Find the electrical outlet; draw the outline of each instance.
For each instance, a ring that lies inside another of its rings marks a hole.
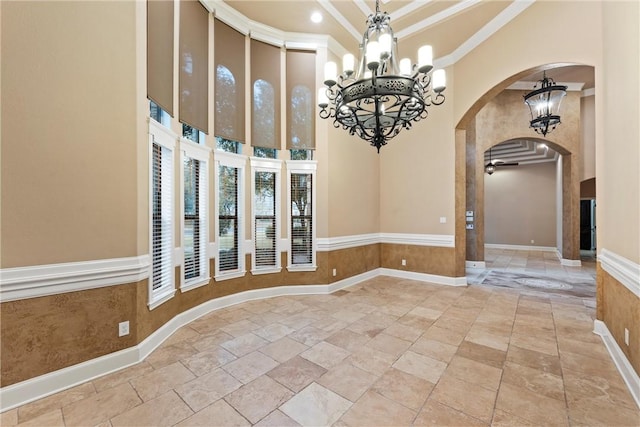
[[[334,278],[337,274],[337,269],[334,268],[332,271],[332,274]]]
[[[532,239],[531,242],[531,244],[534,244],[535,242],[536,241]]]
[[[629,344],[629,332],[628,328],[625,328],[624,333],[624,340],[626,345],[628,346]]]
[[[401,264],[403,265],[401,266],[406,266],[407,264],[407,263],[406,259],[402,259]]]
[[[446,223],[447,219],[446,217],[440,217],[440,223],[444,223],[442,224]]]
[[[129,335],[129,321],[119,322],[119,337]]]

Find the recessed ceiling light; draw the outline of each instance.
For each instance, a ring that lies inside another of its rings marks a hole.
[[[318,23],[322,22],[323,18],[322,14],[321,13],[316,11],[312,13],[310,18],[312,22],[317,23]]]

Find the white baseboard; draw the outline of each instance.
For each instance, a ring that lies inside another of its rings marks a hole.
[[[599,320],[594,320],[594,333],[601,337],[609,353],[635,401],[640,409],[640,378],[626,357],[624,353],[620,348],[608,329],[605,323]]]
[[[469,260],[465,261],[465,267],[467,268],[486,269],[486,262],[484,261],[467,261]]]
[[[364,281],[381,275],[425,281],[438,284],[460,286],[466,285],[466,277],[456,278],[379,268],[329,284],[321,285],[299,285],[283,286],[252,290],[226,296],[208,301],[177,315],[136,346],[103,356],[8,386],[0,389],[0,412],[6,411],[122,369],[142,361],[177,330],[187,324],[210,312],[248,301],[290,295],[325,295],[358,284]]]

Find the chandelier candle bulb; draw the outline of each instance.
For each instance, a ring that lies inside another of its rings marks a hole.
[[[438,93],[444,91],[444,90],[446,86],[446,77],[445,70],[443,69],[438,69],[433,72],[432,81],[432,85],[434,92]]]
[[[337,66],[335,62],[330,61],[325,64],[324,71],[324,84],[330,87],[336,84],[337,74]]]
[[[390,34],[383,34],[379,37],[378,41],[380,49],[380,56],[381,58],[385,58],[389,57],[391,52],[392,46],[392,39]]]
[[[347,74],[349,74],[353,73],[355,66],[355,56],[349,53],[343,56],[343,72]]]
[[[320,88],[318,91],[318,104],[321,108],[325,108],[327,107],[329,102],[328,97],[326,93],[326,88]]]
[[[410,76],[412,73],[412,64],[410,59],[408,58],[403,58],[402,60],[401,58],[399,65],[401,74],[406,76]]]
[[[365,54],[367,63],[369,69],[374,70],[378,68],[380,60],[380,47],[379,43],[374,41],[370,41],[367,45]]]
[[[419,48],[418,53],[418,63],[419,71],[423,73],[427,73],[429,71],[433,68],[433,51],[431,45],[426,45]]]

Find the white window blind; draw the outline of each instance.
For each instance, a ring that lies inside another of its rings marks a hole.
[[[280,254],[278,243],[280,235],[280,181],[282,161],[275,159],[251,158],[252,172],[252,185],[253,193],[252,208],[253,222],[252,226],[253,240],[252,273],[259,274],[279,272],[281,267]]]
[[[313,264],[313,216],[312,212],[313,204],[312,196],[313,188],[313,176],[309,173],[291,173],[291,186],[290,190],[291,194],[291,263],[294,265],[307,264],[305,265]]]
[[[171,137],[166,135],[167,130],[161,130],[161,125],[153,125],[151,132],[151,215],[151,275],[149,295],[149,303],[152,307],[162,302],[173,295],[175,289],[174,282],[173,241],[174,218],[173,213],[173,173],[173,154]]]
[[[209,151],[189,142],[183,140],[184,151],[183,164],[183,187],[184,203],[183,208],[184,212],[183,221],[183,254],[184,258],[183,269],[183,280],[182,289],[207,284],[209,280],[209,259],[207,251],[208,243],[208,237],[207,226],[208,222],[207,215],[208,205],[207,201],[208,189],[208,159]]]

